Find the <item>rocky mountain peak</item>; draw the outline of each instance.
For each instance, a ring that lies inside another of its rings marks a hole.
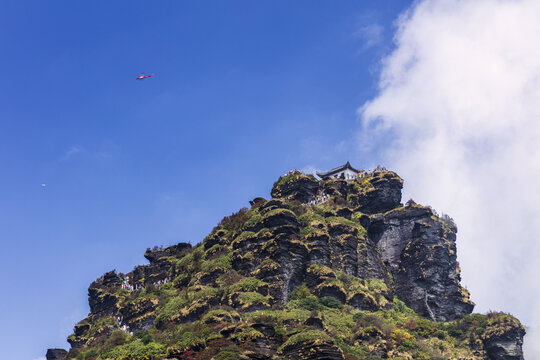
[[[137,267],[128,274],[108,272],[90,285],[89,292],[90,315],[75,326],[74,333],[68,340],[73,348],[65,357],[81,359],[143,359],[142,355],[158,359],[354,359],[395,357],[412,358],[522,359],[521,346],[524,330],[516,319],[504,313],[471,314],[474,307],[467,290],[461,286],[456,244],[457,227],[452,221],[438,217],[429,207],[409,202],[405,207],[401,202],[402,179],[395,173],[381,168],[370,172],[358,172],[357,177],[320,179],[294,170],[275,181],[269,201],[259,196],[250,202],[251,206],[224,218],[202,242],[193,247],[183,243],[164,248],[147,249],[145,255],[150,265]]]

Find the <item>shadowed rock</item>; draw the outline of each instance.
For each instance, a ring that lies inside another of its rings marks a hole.
[[[63,349],[56,348],[54,349],[48,349],[46,355],[46,359],[49,360],[63,360],[65,359],[67,355],[67,351]]]

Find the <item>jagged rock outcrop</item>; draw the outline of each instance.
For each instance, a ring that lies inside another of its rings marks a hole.
[[[483,337],[483,340],[487,355],[490,359],[497,360],[523,360],[523,354],[522,347],[525,330],[521,324],[509,315],[498,318],[491,323],[486,330]]]
[[[313,175],[306,175],[298,171],[294,171],[282,177],[275,183],[271,192],[272,198],[281,198],[289,200],[297,200],[303,203],[307,202],[315,196],[319,187],[319,182]]]
[[[322,188],[324,192],[349,203],[353,207],[358,211],[367,214],[383,213],[399,206],[401,201],[401,191],[403,187],[403,181],[395,172],[387,171],[376,171],[369,175],[351,182],[341,179],[322,182]]]
[[[155,311],[159,302],[154,299],[128,299],[120,290],[125,279],[134,287],[140,289],[153,288],[158,282],[163,282],[170,278],[171,258],[180,256],[191,248],[191,244],[180,243],[164,249],[147,249],[144,255],[149,261],[150,265],[138,266],[131,272],[127,274],[117,274],[114,270],[106,273],[91,284],[88,290],[88,300],[91,313],[74,327],[74,334],[67,339],[71,346],[76,349],[95,342],[107,337],[120,325],[125,324],[130,331],[146,330],[155,325]],[[102,322],[98,328],[91,326],[97,322]]]
[[[366,173],[354,180],[332,179],[321,181],[297,171],[291,172],[275,183],[269,200],[259,197],[250,202],[251,206],[224,218],[201,243],[195,246],[180,244],[165,248],[148,249],[145,254],[150,263],[127,274],[108,272],[91,284],[89,291],[90,315],[75,326],[74,333],[68,340],[72,347],[68,359],[96,348],[108,357],[131,359],[130,346],[154,359],[220,358],[275,359],[312,359],[413,358],[522,359],[521,348],[524,331],[518,321],[506,314],[470,315],[474,306],[467,291],[460,285],[460,273],[455,242],[457,229],[451,221],[439,218],[429,207],[413,204],[404,207],[401,203],[402,180],[395,172],[381,170]],[[440,343],[447,338],[452,338],[446,349]]]
[[[523,353],[522,348],[523,342],[524,332],[520,331],[515,331],[515,332],[507,334],[503,337],[499,338],[494,338],[487,341],[485,345],[488,357],[494,360],[523,360]]]
[[[374,216],[368,229],[369,237],[378,245],[383,259],[393,277],[397,296],[418,313],[435,321],[448,321],[458,319],[472,312],[474,305],[469,299],[469,294],[460,284],[460,272],[457,260],[455,241],[457,229],[454,224],[444,221],[433,215],[431,209],[417,205],[394,209],[384,214]]]
[[[122,278],[117,275],[115,271],[109,271],[91,284],[88,290],[88,295],[90,310],[91,314],[98,317],[116,314],[117,308],[118,297],[108,292],[108,289],[119,287],[122,283]]]
[[[56,348],[54,349],[48,349],[46,355],[46,360],[62,360],[66,358],[68,352],[64,349],[60,349]]]
[[[192,247],[190,243],[180,243],[166,248],[147,249],[144,256],[150,263],[149,265],[137,267],[133,273],[133,279],[134,283],[142,281],[145,285],[152,284],[165,279],[170,276],[169,272],[170,266],[169,258],[180,255]]]
[[[283,348],[284,359],[289,360],[344,360],[344,355],[342,350],[331,341],[312,340],[314,341],[309,341],[288,345]]]

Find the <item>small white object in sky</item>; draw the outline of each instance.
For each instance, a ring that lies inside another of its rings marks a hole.
[[[46,187],[46,184],[44,183],[41,184],[42,187]]]

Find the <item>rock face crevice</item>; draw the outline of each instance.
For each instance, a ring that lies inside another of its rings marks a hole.
[[[73,335],[68,338],[72,348],[66,358],[75,358],[80,351],[101,346],[111,337],[120,338],[119,329],[128,333],[166,331],[195,321],[212,327],[217,336],[192,345],[171,345],[165,350],[170,358],[182,359],[186,351],[212,353],[212,342],[239,352],[252,359],[353,359],[352,354],[376,357],[393,357],[401,351],[421,351],[412,345],[407,329],[414,332],[418,325],[412,320],[392,331],[371,313],[412,309],[416,314],[434,322],[450,322],[468,317],[474,307],[467,290],[462,287],[456,247],[457,228],[453,222],[440,218],[427,206],[401,204],[402,179],[394,171],[375,171],[351,181],[332,179],[321,181],[299,172],[293,172],[275,182],[269,200],[259,197],[250,202],[251,206],[223,219],[203,241],[194,247],[185,243],[146,251],[145,256],[150,264],[137,267],[128,274],[108,272],[91,284],[88,290],[90,314],[75,326]],[[518,321],[504,316],[492,318],[471,319],[474,326],[474,359],[522,359],[521,347],[524,331]],[[242,314],[268,311],[276,317],[276,311],[289,311],[292,307],[311,311],[309,318],[297,321],[288,319],[276,324],[276,318],[260,316],[251,324]],[[317,313],[325,309],[339,309],[356,312],[357,317],[347,320],[352,335],[339,335],[334,328],[336,321]],[[442,336],[423,329],[422,336]],[[315,201],[322,193],[325,201]]]

